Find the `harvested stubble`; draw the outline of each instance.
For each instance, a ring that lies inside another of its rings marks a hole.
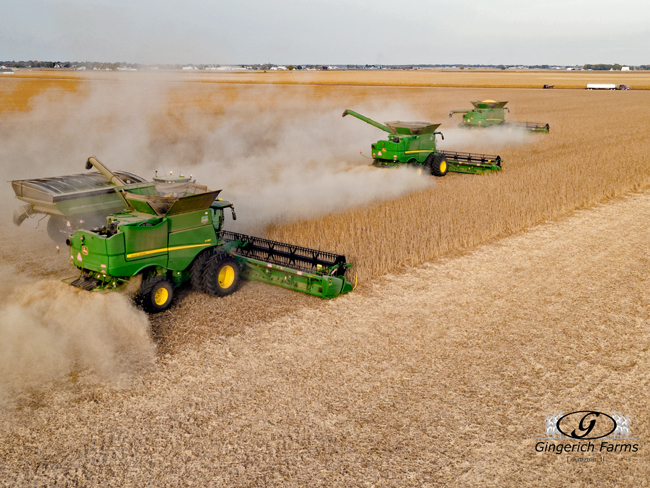
[[[155,371],[138,377],[142,385],[120,391],[74,379],[72,390],[56,389],[0,419],[0,485],[19,486],[193,486],[450,487],[647,486],[648,399],[650,395],[648,348],[648,288],[650,237],[645,223],[650,217],[650,198],[647,193],[602,206],[481,248],[458,259],[445,259],[402,275],[383,278],[373,286],[328,302],[273,287],[277,307],[287,302],[287,313],[264,321],[255,318],[244,331],[227,323],[238,323],[243,309],[236,294],[221,301],[195,294],[169,317],[171,328],[193,328],[194,321],[214,323],[213,330],[191,338],[178,354],[159,358]],[[583,453],[552,454],[535,452],[536,442],[545,440],[544,419],[550,414],[590,409],[629,416],[639,453],[599,453],[600,440],[594,441],[596,456],[605,455],[605,462],[578,462]],[[241,291],[257,309],[267,310],[262,293]]]
[[[536,143],[505,149],[494,148],[504,159],[504,168],[500,173],[481,176],[450,175],[438,181],[435,187],[400,199],[337,215],[269,227],[269,238],[343,253],[355,264],[354,272],[364,280],[469,248],[594,204],[650,185],[650,143],[644,125],[643,115],[637,109],[647,102],[647,94],[637,93],[624,98],[601,93],[596,106],[590,93],[565,93],[553,97],[554,110],[541,100],[537,109],[529,98],[526,112],[528,120],[550,121],[551,131],[549,135],[535,135]]]

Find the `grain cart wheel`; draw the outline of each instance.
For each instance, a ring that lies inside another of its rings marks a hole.
[[[203,287],[202,275],[205,268],[206,263],[211,256],[215,254],[214,249],[207,249],[198,254],[192,264],[190,268],[190,281],[193,288],[200,291],[207,292]]]
[[[431,153],[424,164],[429,168],[431,174],[438,177],[442,177],[446,175],[448,170],[448,165],[445,158],[441,154]]]
[[[58,244],[65,243],[67,237],[72,233],[73,233],[72,229],[67,226],[67,222],[68,222],[65,218],[60,216],[50,215],[47,224],[47,231],[48,235],[52,240]]]
[[[162,276],[153,276],[143,280],[140,291],[140,299],[143,309],[149,313],[157,313],[166,310],[171,304],[173,297],[173,286],[171,282]]]
[[[239,284],[240,276],[240,270],[236,260],[222,253],[215,253],[207,260],[202,277],[202,290],[210,295],[223,297],[235,292]]]

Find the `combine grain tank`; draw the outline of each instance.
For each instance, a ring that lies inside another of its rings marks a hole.
[[[505,122],[505,112],[510,110],[504,106],[509,102],[505,101],[500,102],[493,100],[485,100],[483,101],[471,101],[475,109],[469,110],[452,110],[449,114],[450,117],[457,113],[463,114],[463,119],[460,126],[467,128],[484,128],[497,126],[516,127],[524,129],[533,132],[537,132],[548,133],[550,129],[549,124],[524,122]]]

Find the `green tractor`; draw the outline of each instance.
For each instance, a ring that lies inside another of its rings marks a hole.
[[[463,119],[460,126],[466,128],[484,128],[498,126],[505,126],[521,128],[531,132],[548,133],[550,129],[549,124],[537,123],[507,123],[505,120],[505,112],[510,110],[504,106],[509,102],[506,101],[500,102],[493,100],[486,100],[482,101],[472,101],[474,108],[473,110],[452,110],[449,114],[450,117],[457,113],[463,114]]]
[[[92,156],[87,163],[87,168],[94,167],[115,184],[126,210],[109,215],[103,227],[78,230],[66,240],[72,264],[80,270],[81,276],[64,280],[68,284],[88,291],[135,290],[138,300],[148,313],[162,312],[171,305],[175,289],[188,281],[196,289],[215,296],[226,296],[235,291],[241,278],[263,282],[329,299],[351,291],[354,287],[345,279],[345,272],[349,265],[343,256],[231,232],[223,230],[225,208],[231,208],[235,219],[233,204],[217,198],[221,190],[211,191],[197,184],[188,193],[187,183],[140,183],[127,185]]]
[[[440,125],[427,122],[406,122],[396,121],[383,124],[377,122],[351,110],[345,110],[342,116],[351,115],[389,134],[387,138],[371,145],[372,158],[374,166],[397,166],[403,164],[416,164],[425,167],[432,175],[440,177],[444,176],[449,172],[480,174],[501,170],[501,158],[497,155],[492,155],[447,151],[438,151],[436,147],[436,135],[440,135],[444,141],[443,133],[435,131]]]

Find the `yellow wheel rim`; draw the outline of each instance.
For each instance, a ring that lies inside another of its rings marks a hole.
[[[160,287],[155,293],[154,297],[154,301],[156,305],[160,306],[164,305],[167,301],[169,297],[169,293],[167,289],[163,287]]]
[[[447,167],[446,161],[442,161],[440,165],[440,172],[443,173],[446,171]]]
[[[226,289],[230,287],[233,283],[235,279],[235,272],[232,266],[226,264],[221,270],[218,277],[218,281],[221,288]]]

